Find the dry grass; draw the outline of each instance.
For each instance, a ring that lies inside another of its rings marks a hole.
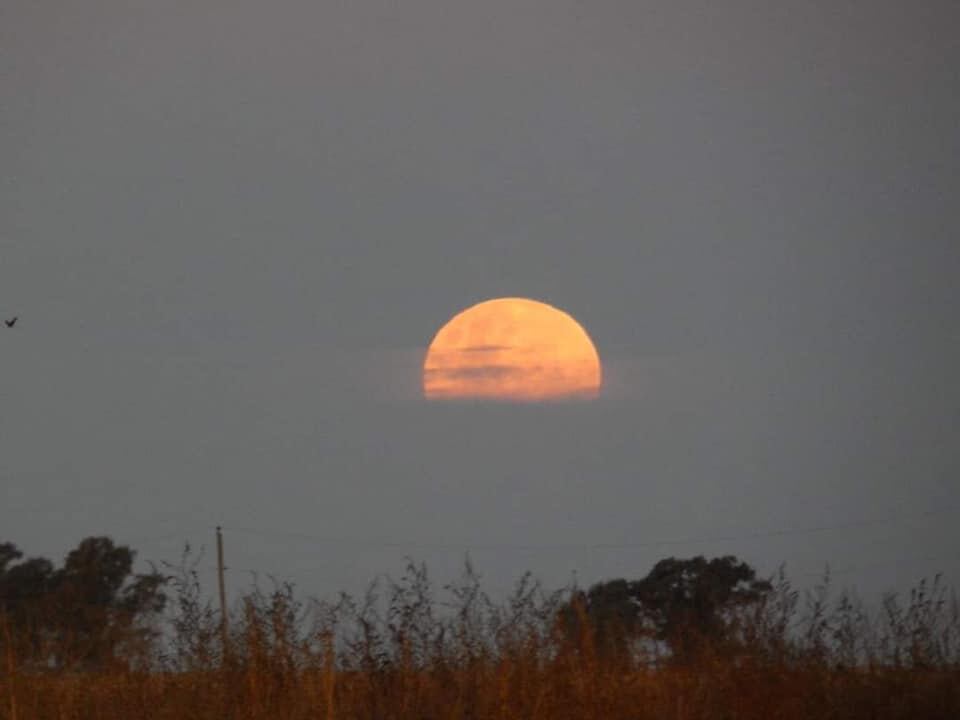
[[[259,669],[178,673],[108,673],[88,675],[44,675],[3,679],[0,692],[7,700],[0,716],[14,720],[109,720],[140,718],[145,720],[300,719],[366,718],[412,720],[469,718],[484,719],[570,718],[687,720],[720,718],[806,720],[813,718],[955,718],[960,716],[960,675],[954,670],[920,671],[889,669],[862,671],[735,666],[722,663],[694,668],[626,671],[585,664],[581,659],[563,657],[544,667],[529,666],[518,660],[447,670],[361,672],[310,670],[281,672]]]
[[[890,599],[872,616],[843,596],[831,603],[823,593],[810,595],[804,605],[782,577],[771,602],[743,622],[743,640],[734,651],[721,647],[684,666],[673,665],[661,649],[639,642],[629,655],[600,652],[588,622],[565,632],[556,612],[570,593],[545,593],[526,577],[504,604],[491,603],[470,571],[438,601],[422,567],[412,565],[398,582],[388,582],[358,601],[345,597],[333,604],[301,604],[286,585],[247,594],[232,618],[232,644],[224,658],[217,643],[216,616],[202,599],[194,576],[181,575],[173,627],[146,657],[114,658],[99,669],[80,672],[43,668],[15,655],[8,633],[0,694],[0,720],[262,720],[280,718],[295,720],[587,719],[623,720],[816,719],[954,719],[960,717],[960,666],[956,649],[957,614],[942,588],[923,586],[902,606]]]

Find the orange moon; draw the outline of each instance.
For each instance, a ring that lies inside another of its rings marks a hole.
[[[571,398],[596,398],[602,383],[602,368],[596,348],[584,328],[570,315],[548,304],[529,299],[509,297],[480,302],[455,315],[437,332],[427,351],[423,368],[423,392],[426,399],[480,398],[523,402]]]

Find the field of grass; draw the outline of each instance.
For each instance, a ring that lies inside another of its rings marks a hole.
[[[418,671],[355,672],[256,668],[222,672],[61,674],[3,679],[2,692],[6,701],[0,717],[23,720],[30,718],[110,720],[135,718],[168,720],[242,718],[253,720],[272,718],[308,719],[357,718],[411,720],[470,718],[563,719],[569,718],[681,720],[735,718],[751,719],[872,718],[946,719],[960,717],[960,675],[955,671],[922,671],[894,670],[846,671],[745,666],[736,667],[726,663],[651,671],[626,671],[569,657],[541,667],[518,660],[479,664],[470,668],[440,668]]]
[[[278,585],[265,592],[255,588],[236,604],[224,654],[219,619],[188,572],[179,578],[166,629],[113,647],[108,655],[82,664],[39,662],[16,641],[17,628],[6,627],[0,694],[0,720],[219,720],[234,719],[347,720],[534,719],[671,720],[952,719],[960,718],[960,659],[956,603],[943,587],[922,585],[903,601],[888,597],[873,614],[844,596],[832,599],[825,593],[796,594],[782,577],[767,602],[735,621],[737,631],[723,643],[705,643],[697,656],[679,663],[662,644],[641,636],[626,645],[605,646],[582,610],[572,606],[582,622],[564,625],[560,608],[570,608],[571,592],[546,593],[527,577],[502,604],[487,599],[473,575],[437,593],[422,568],[411,566],[399,581],[386,583],[359,600],[344,596],[335,603],[301,602],[290,587]]]

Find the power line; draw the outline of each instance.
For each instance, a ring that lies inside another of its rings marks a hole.
[[[308,541],[313,543],[384,549],[465,550],[552,550],[556,549],[579,550],[623,550],[670,546],[692,545],[704,543],[764,539],[842,531],[884,525],[909,519],[918,520],[953,511],[948,508],[923,512],[917,515],[891,515],[886,517],[828,525],[760,531],[738,534],[710,535],[630,542],[590,543],[550,543],[528,544],[503,543],[435,542],[393,540],[366,540],[350,538],[312,535],[308,533],[257,528],[224,526],[223,530],[266,537],[281,537]]]
[[[869,562],[865,564],[855,564],[842,567],[836,567],[828,563],[823,569],[816,571],[807,571],[791,572],[791,575],[800,577],[823,578],[828,569],[830,577],[842,575],[856,574],[880,568],[901,565],[914,565],[935,560],[960,557],[953,550],[946,550],[942,552],[899,558],[893,558],[877,562]],[[247,567],[232,567],[224,569],[248,574],[273,578],[308,575],[320,572],[329,572],[333,563],[328,563],[323,566],[293,568],[280,571]],[[210,565],[207,569],[211,571],[217,571],[217,567]]]
[[[957,553],[952,550],[944,550],[943,552],[899,558],[892,558],[885,560],[851,565],[846,567],[838,568],[828,565],[822,570],[818,572],[804,572],[799,574],[808,577],[824,577],[828,570],[830,576],[858,573],[885,567],[908,564],[912,566],[920,563],[958,557]]]

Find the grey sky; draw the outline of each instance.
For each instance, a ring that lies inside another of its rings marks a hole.
[[[35,553],[58,556],[84,535],[109,533],[154,559],[173,559],[182,540],[209,544],[215,523],[226,525],[231,566],[276,572],[316,594],[354,588],[413,554],[447,576],[468,549],[495,587],[529,568],[551,583],[644,573],[663,555],[737,553],[767,572],[783,560],[798,576],[831,562],[845,580],[869,591],[898,586],[940,569],[957,582],[960,426],[960,202],[960,10],[955,2],[550,2],[94,1],[78,4],[6,0],[0,10],[0,313],[22,316],[17,328],[0,332],[0,535]],[[499,295],[525,295],[571,312],[595,338],[608,385],[597,403],[531,406],[425,404],[419,397],[419,362],[434,331],[460,308]],[[734,538],[655,548],[648,540]]]

